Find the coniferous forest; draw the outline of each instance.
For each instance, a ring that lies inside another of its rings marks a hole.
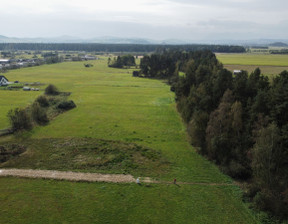
[[[0,43],[0,51],[15,51],[20,50],[43,51],[79,51],[94,52],[92,51],[101,52],[150,52],[161,51],[164,49],[171,49],[173,50],[180,49],[184,51],[207,50],[210,50],[214,52],[239,53],[245,52],[245,48],[241,46],[225,45],[204,45],[198,44],[176,45],[150,44],[109,44],[87,43]]]
[[[288,72],[284,71],[270,80],[262,74],[259,67],[249,75],[245,70],[235,76],[224,68],[211,51],[184,52],[176,51],[163,51],[162,53],[142,57],[140,67],[140,74],[146,77],[168,79],[171,86],[171,91],[175,92],[178,111],[187,125],[187,130],[192,144],[201,154],[217,164],[223,172],[239,180],[243,180],[250,183],[245,196],[250,200],[255,208],[266,211],[281,219],[287,218],[288,214],[288,94]]]

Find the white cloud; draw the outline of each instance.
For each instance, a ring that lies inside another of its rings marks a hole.
[[[14,0],[1,3],[0,12],[0,17],[2,21],[6,21],[1,27],[0,35],[26,36],[61,35],[73,35],[77,34],[77,30],[81,31],[78,36],[80,36],[84,33],[94,36],[106,35],[105,33],[116,36],[133,33],[126,29],[141,27],[137,32],[138,37],[147,36],[153,39],[153,34],[159,38],[160,34],[159,31],[163,32],[163,38],[178,37],[190,35],[194,37],[209,36],[214,32],[215,34],[224,33],[228,34],[236,30],[241,31],[245,36],[245,30],[257,34],[260,36],[268,33],[265,29],[273,29],[274,34],[283,35],[288,34],[287,27],[283,29],[287,23],[280,26],[281,21],[288,20],[287,10],[288,4],[288,0],[279,0],[275,1],[269,0],[120,0],[111,0],[105,1],[101,0],[24,0]],[[113,29],[113,22],[115,25]]]

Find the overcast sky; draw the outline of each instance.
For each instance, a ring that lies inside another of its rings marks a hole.
[[[288,39],[288,0],[11,0],[1,2],[0,7],[0,12],[1,24],[0,35],[12,37],[52,37],[66,35],[84,38],[88,38],[106,36],[147,38],[159,40],[168,39],[197,40],[202,40],[236,39],[234,40],[261,38]]]

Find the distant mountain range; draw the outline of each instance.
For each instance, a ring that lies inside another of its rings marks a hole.
[[[265,46],[284,47],[288,47],[288,39],[263,39],[241,40],[193,40],[195,41],[173,39],[161,40],[157,40],[141,38],[125,38],[106,36],[86,39],[69,36],[64,36],[45,38],[41,37],[37,38],[27,38],[9,37],[0,35],[0,43],[89,43],[112,44],[165,44],[169,45],[190,44],[214,44],[229,45],[252,46]]]
[[[125,38],[113,37],[107,36],[94,38],[84,39],[79,38],[70,36],[63,36],[48,38],[41,38],[43,37],[35,38],[26,38],[8,37],[1,35],[0,36],[0,43],[92,43],[113,44],[170,44],[174,45],[181,44],[188,44],[188,42],[187,41],[175,40],[172,39],[160,41],[148,39],[140,38]]]

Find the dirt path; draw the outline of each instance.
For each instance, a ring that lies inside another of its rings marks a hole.
[[[76,181],[99,182],[123,183],[136,183],[136,179],[132,175],[116,174],[110,174],[90,173],[86,173],[66,171],[41,170],[23,169],[0,169],[0,176],[9,176],[20,177],[33,178],[52,179],[61,180]],[[235,184],[219,183],[206,183],[184,182],[177,182],[177,185],[181,185],[183,184],[190,185],[194,185],[227,186],[233,185]],[[170,184],[173,184],[173,182],[152,180],[151,178],[147,177],[141,177],[140,179],[142,183]]]
[[[84,173],[65,171],[42,170],[20,169],[1,169],[0,172],[0,176],[9,176],[24,177],[33,178],[54,179],[61,180],[78,181],[99,182],[104,182],[125,183],[129,183],[134,182],[136,181],[133,176],[129,175],[117,174],[108,174],[88,173]]]

